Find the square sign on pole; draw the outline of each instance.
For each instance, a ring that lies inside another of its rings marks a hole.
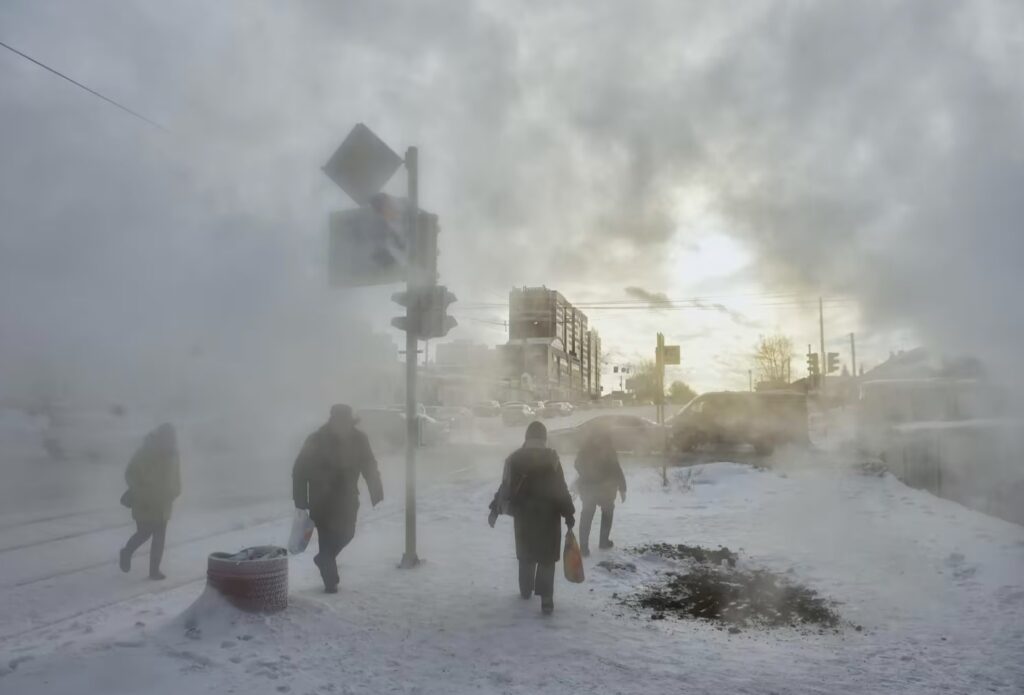
[[[409,212],[409,200],[380,194],[374,197],[371,206],[330,213],[329,224],[328,267],[331,286],[339,287],[356,287],[391,284],[408,281],[410,274],[410,264],[418,262],[424,273],[432,282],[436,281],[438,216],[423,210],[419,210],[418,239],[410,239],[405,219]]]
[[[407,273],[409,239],[389,224],[385,217],[366,207],[330,213],[328,263],[330,282],[335,287],[356,287],[396,283],[405,281]]]
[[[663,365],[678,365],[681,363],[680,346],[676,345],[663,345]]]
[[[330,178],[359,205],[365,205],[374,194],[378,193],[403,163],[402,158],[368,128],[360,122],[350,132],[323,168],[324,173]]]

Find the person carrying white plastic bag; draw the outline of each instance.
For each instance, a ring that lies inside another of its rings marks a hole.
[[[315,525],[309,514],[309,511],[304,509],[296,509],[291,529],[288,545],[288,549],[289,553],[295,555],[304,552],[308,545],[312,537]]]

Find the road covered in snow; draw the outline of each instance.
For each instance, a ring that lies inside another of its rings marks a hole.
[[[586,561],[587,581],[576,586],[557,578],[554,616],[542,617],[539,602],[519,599],[510,519],[502,517],[494,530],[486,525],[487,504],[499,477],[501,457],[482,451],[425,477],[420,496],[420,552],[427,562],[413,570],[396,570],[404,538],[400,465],[386,462],[387,501],[374,510],[364,502],[356,541],[341,554],[341,593],[325,596],[309,553],[291,559],[291,606],[278,616],[246,616],[203,595],[206,553],[285,540],[289,513],[286,486],[280,496],[237,500],[224,508],[182,505],[170,528],[165,584],[118,572],[114,559],[129,522],[121,510],[41,510],[33,517],[0,517],[0,693],[62,693],[545,693],[835,693],[1020,693],[1024,684],[1024,528],[982,515],[821,454],[809,457],[778,452],[769,471],[726,461],[670,470],[669,487],[663,488],[659,470],[637,464],[627,467],[630,494],[615,516],[615,550],[597,552]],[[841,617],[839,627],[726,628],[719,623],[672,617],[656,620],[622,602],[675,569],[669,561],[629,549],[662,541],[736,550],[741,568],[771,570],[827,598]],[[198,630],[187,631],[183,615],[199,599]]]

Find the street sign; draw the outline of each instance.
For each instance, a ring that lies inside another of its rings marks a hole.
[[[397,283],[406,280],[408,257],[408,238],[390,225],[385,217],[368,208],[331,212],[329,220],[328,263],[329,276],[331,284],[338,287],[355,287]]]
[[[680,346],[676,345],[665,345],[663,348],[663,365],[681,365]]]
[[[358,123],[350,132],[323,168],[324,173],[357,203],[363,205],[385,185],[403,163],[403,159],[362,123]]]
[[[419,258],[424,274],[432,280],[436,279],[438,216],[420,209],[416,243],[410,243],[405,219],[409,210],[408,199],[379,194],[372,197],[368,207],[332,212],[329,218],[328,268],[331,285],[337,287],[359,287],[405,282],[409,277],[409,269],[414,257]]]

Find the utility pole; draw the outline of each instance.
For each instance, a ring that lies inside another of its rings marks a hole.
[[[406,377],[406,431],[405,548],[399,567],[410,568],[419,564],[416,543],[416,449],[420,442],[420,422],[417,397],[418,341],[445,336],[458,322],[447,313],[447,306],[458,299],[446,287],[437,285],[437,216],[420,211],[418,196],[418,149],[409,146],[403,159],[361,122],[354,126],[323,168],[324,173],[358,204],[360,208],[331,213],[329,231],[330,276],[332,284],[349,287],[389,284],[405,279],[406,289],[392,295],[392,300],[406,308],[405,315],[393,318],[390,325],[406,333],[405,357]],[[404,220],[399,220],[398,211],[381,189],[404,163],[407,176],[407,201]],[[395,240],[403,235],[394,227],[404,227],[405,244]],[[428,346],[424,345],[424,366],[429,362]]]
[[[751,392],[753,391],[752,374],[752,369],[748,369],[748,391]]]
[[[410,301],[405,318],[410,329],[406,331],[406,468],[405,551],[400,564],[401,568],[413,568],[419,564],[416,543],[416,448],[419,438],[419,420],[417,410],[417,332],[413,327],[417,325],[421,311],[416,302]],[[422,288],[435,282],[435,277],[425,278],[420,266],[424,259],[419,258],[417,227],[419,214],[418,205],[418,151],[416,147],[409,147],[406,152],[405,163],[407,173],[408,217],[407,221],[412,257],[409,264],[410,272],[407,281],[407,292],[414,297]]]
[[[820,376],[820,392],[824,395],[825,377],[827,369],[825,362],[826,358],[823,313],[823,300],[819,296],[819,317],[821,361]]]
[[[855,335],[852,331],[849,335],[850,339],[851,353],[851,376],[857,377],[856,357]]]
[[[664,430],[665,421],[664,414],[664,375],[665,370],[664,347],[664,336],[660,331],[657,335],[656,350],[656,391],[657,421],[662,430]],[[667,474],[667,451],[664,451],[662,457],[663,463],[662,470],[664,487],[668,487]]]

